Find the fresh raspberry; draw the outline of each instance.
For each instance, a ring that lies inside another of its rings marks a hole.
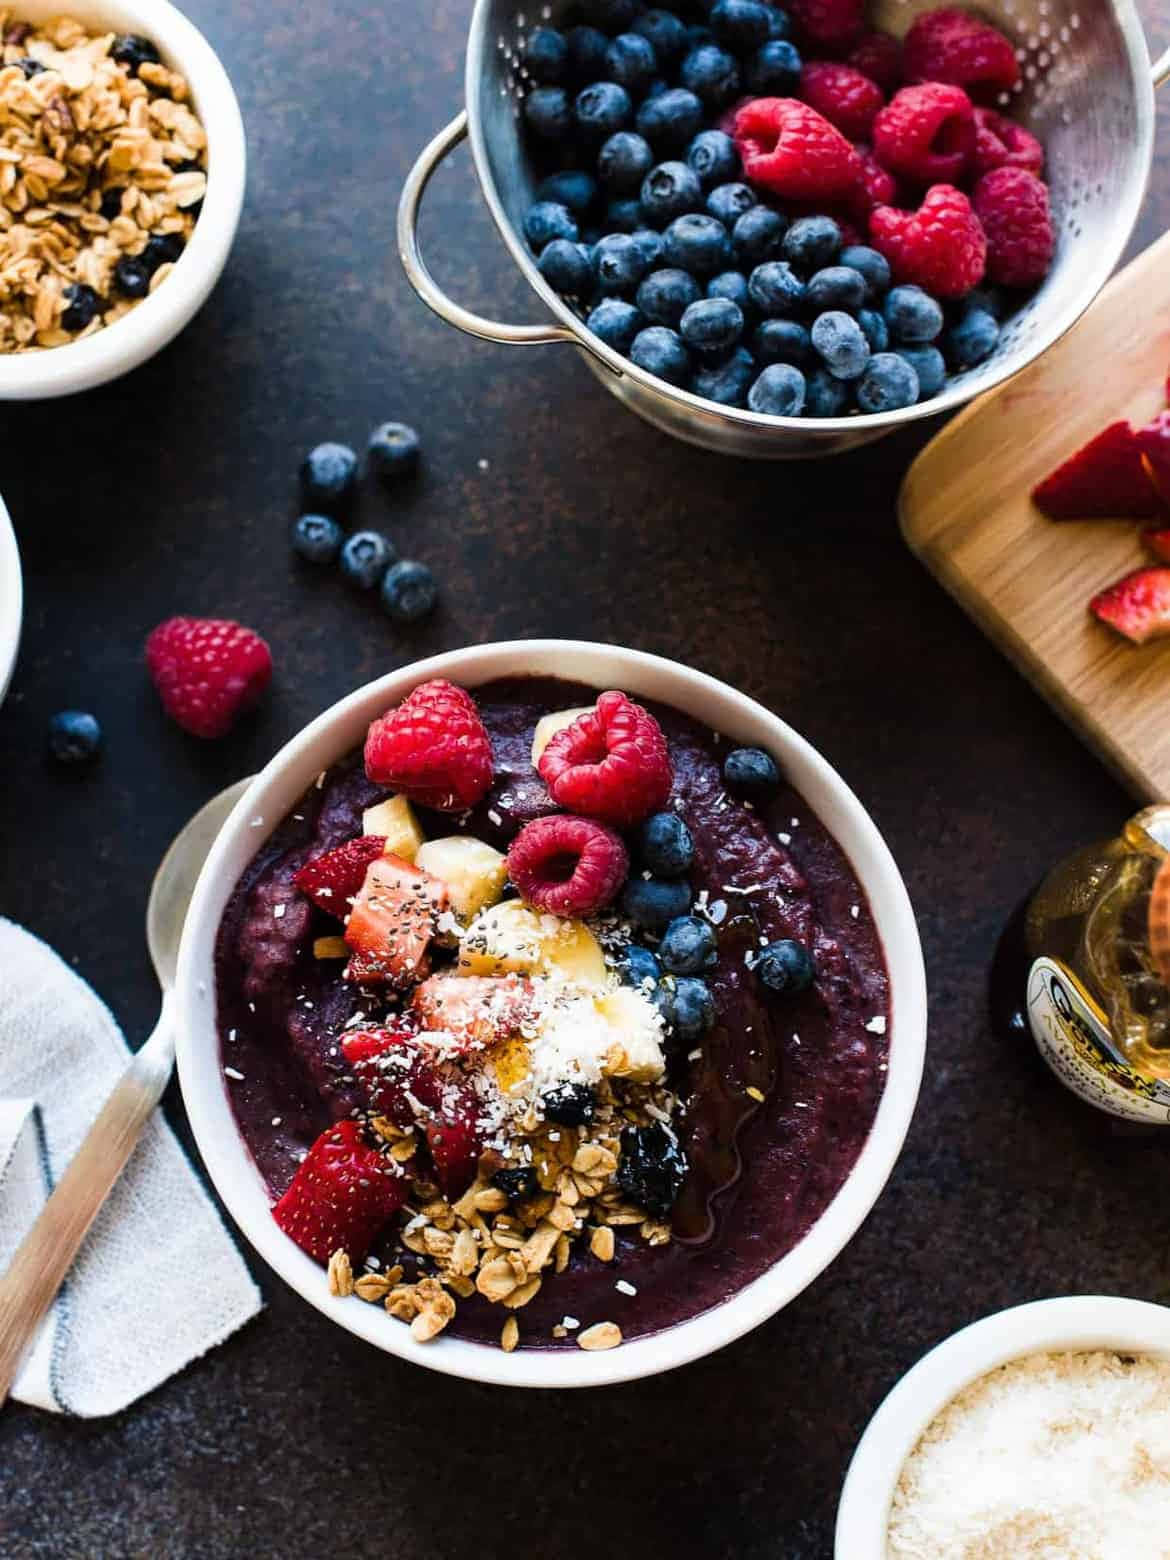
[[[876,160],[890,172],[924,185],[957,182],[966,170],[975,148],[975,126],[973,106],[962,88],[935,83],[902,88],[876,116],[873,125],[873,147]]]
[[[564,917],[586,917],[613,901],[629,873],[629,860],[625,844],[612,829],[585,817],[561,814],[534,819],[523,827],[512,842],[508,852],[509,877],[526,902],[538,910]]]
[[[588,817],[599,818],[618,827],[632,825],[665,806],[670,793],[673,775],[666,743],[657,721],[643,708],[619,692],[609,691],[599,696],[595,708],[552,737],[540,757],[538,769],[557,805]]]
[[[481,800],[492,782],[493,764],[490,741],[475,704],[466,691],[442,678],[419,685],[402,704],[371,723],[364,748],[367,777],[425,806],[442,811],[462,811]]]
[[[1012,90],[1020,79],[1019,65],[1013,45],[1003,33],[983,20],[956,9],[944,8],[918,16],[903,41],[903,60],[907,80],[911,82],[944,82],[964,87],[974,96],[987,101],[999,93]]]
[[[984,275],[987,240],[966,196],[953,187],[942,183],[929,189],[917,213],[883,205],[875,208],[870,217],[870,235],[874,246],[888,259],[898,281],[916,284],[938,298],[958,298],[977,285]]]
[[[791,0],[787,7],[803,39],[835,51],[847,48],[862,32],[866,0]]]
[[[272,678],[272,660],[268,644],[252,630],[230,620],[173,617],[158,625],[147,638],[145,649],[147,668],[167,713],[187,732],[203,738],[217,738],[226,734],[241,713],[257,704]]]
[[[1000,166],[1011,166],[1023,168],[1039,177],[1044,171],[1045,155],[1042,143],[1023,126],[991,109],[979,107],[975,109],[976,132],[972,168],[976,178]]]
[[[861,167],[849,141],[817,111],[796,99],[762,98],[747,103],[736,116],[734,136],[747,179],[787,199],[828,202],[848,195],[854,188]]]
[[[293,884],[320,908],[341,920],[348,915],[352,901],[361,891],[369,863],[384,853],[385,837],[363,835],[350,840],[338,847],[311,859],[294,875]]]
[[[801,72],[800,83],[800,96],[852,141],[868,139],[875,115],[885,103],[884,93],[877,84],[849,65],[823,61],[805,64]]]
[[[1020,167],[1002,167],[984,175],[976,185],[973,196],[974,209],[987,237],[987,275],[993,282],[1014,287],[1025,287],[1037,283],[1048,273],[1055,245],[1046,184],[1033,174]]]
[[[878,163],[871,148],[863,144],[858,144],[855,149],[861,165],[861,172],[855,195],[851,201],[851,208],[855,210],[867,221],[869,212],[877,205],[892,205],[897,203],[899,192],[898,185],[893,175]]]
[[[846,56],[846,62],[878,84],[887,93],[895,91],[904,81],[901,42],[889,34],[878,31],[864,32]]]
[[[410,1185],[405,1174],[366,1143],[357,1121],[341,1120],[319,1136],[300,1165],[288,1189],[272,1209],[275,1221],[301,1248],[323,1265],[337,1249],[345,1250],[354,1263],[362,1260],[380,1229],[404,1203]]]
[[[1055,520],[1099,518],[1153,518],[1162,511],[1143,456],[1143,433],[1136,433],[1129,422],[1121,419],[1109,425],[1047,475],[1033,490],[1032,499],[1042,512]]]

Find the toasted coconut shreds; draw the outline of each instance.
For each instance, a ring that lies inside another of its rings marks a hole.
[[[151,237],[174,235],[186,245],[207,187],[207,134],[190,106],[186,79],[161,64],[143,63],[135,74],[110,56],[115,34],[93,34],[71,17],[54,17],[40,26],[22,22],[17,12],[0,6],[0,352],[23,352],[55,347],[92,334],[130,312],[142,300],[121,294],[113,276],[118,260],[139,255]],[[90,288],[98,300],[93,317],[77,329],[78,316],[67,319],[72,286]],[[164,283],[172,265],[156,266],[147,284],[152,292]]]

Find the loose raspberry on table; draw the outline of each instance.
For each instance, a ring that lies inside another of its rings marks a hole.
[[[875,115],[884,106],[885,97],[879,85],[849,65],[825,61],[817,61],[805,65],[800,74],[800,96],[852,141],[865,140],[869,136]]]
[[[588,916],[612,902],[628,876],[629,862],[626,848],[618,833],[588,818],[563,814],[536,819],[526,824],[512,842],[508,852],[509,877],[527,903],[542,911],[564,917]]]
[[[147,638],[145,652],[149,674],[170,717],[191,734],[208,739],[224,736],[241,713],[257,704],[272,678],[272,660],[268,644],[252,630],[230,620],[174,617],[158,625]]]
[[[876,160],[890,172],[921,184],[954,183],[961,179],[971,160],[975,145],[975,122],[972,102],[960,87],[934,83],[903,88],[877,114],[873,123],[873,147]]]
[[[442,811],[462,811],[480,801],[492,783],[493,765],[491,744],[474,702],[466,691],[444,679],[434,679],[417,687],[398,707],[371,723],[364,748],[367,777],[425,806]]]
[[[595,708],[552,737],[540,757],[538,768],[556,804],[568,810],[621,827],[635,824],[667,803],[673,778],[669,754],[661,728],[651,714],[618,691],[600,694]]]
[[[869,31],[863,33],[846,56],[845,61],[880,86],[888,93],[895,91],[905,81],[900,40],[885,32]]]
[[[953,187],[942,183],[929,189],[917,212],[886,206],[877,206],[870,216],[871,243],[888,259],[898,282],[913,283],[938,298],[958,298],[977,285],[984,275],[987,247],[982,227],[966,195]]]
[[[1044,171],[1045,155],[1042,143],[1023,126],[991,109],[979,107],[975,109],[976,135],[971,169],[977,177],[1001,166],[1021,167],[1039,177]]]
[[[919,15],[903,41],[903,60],[907,80],[911,82],[945,82],[964,87],[974,96],[986,100],[1015,87],[1020,80],[1020,68],[1014,47],[1005,35],[987,22],[957,9],[944,8]]]
[[[764,98],[748,102],[736,116],[734,136],[747,180],[788,199],[827,202],[851,194],[860,173],[860,163],[850,142],[815,109],[794,99]]]
[[[1037,283],[1049,272],[1054,249],[1054,236],[1049,207],[1048,188],[1042,180],[1021,167],[1001,167],[984,175],[976,185],[973,197],[974,209],[986,235],[987,253],[987,275],[994,283],[1022,288]]]
[[[846,48],[861,34],[864,24],[865,0],[790,0],[787,8],[797,26],[802,39],[836,51]]]

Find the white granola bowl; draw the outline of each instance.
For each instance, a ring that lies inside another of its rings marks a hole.
[[[671,661],[608,645],[540,639],[481,646],[435,656],[370,683],[334,705],[283,748],[250,786],[228,820],[200,876],[185,927],[178,972],[178,1067],[183,1096],[200,1152],[218,1192],[248,1240],[286,1282],[335,1322],[385,1351],[458,1377],[516,1386],[571,1387],[617,1382],[661,1372],[708,1354],[760,1324],[806,1288],[848,1242],[873,1206],[898,1156],[914,1110],[924,1058],[926,1027],[925,973],[915,919],[903,881],[883,839],[856,797],[826,761],[781,719],[723,683]],[[491,679],[526,674],[551,675],[670,704],[736,740],[767,748],[846,853],[867,895],[886,954],[891,986],[890,1056],[886,1085],[871,1133],[850,1176],[810,1232],[768,1271],[712,1310],[607,1352],[536,1349],[506,1354],[498,1347],[445,1337],[421,1346],[379,1306],[329,1297],[325,1273],[282,1232],[272,1218],[268,1196],[236,1126],[226,1094],[215,1019],[214,947],[218,923],[238,877],[272,828],[288,813],[320,771],[362,743],[368,724],[425,679],[442,676],[473,689]]]
[[[239,105],[225,69],[201,32],[167,0],[16,0],[15,19],[37,23],[64,13],[93,29],[143,34],[155,43],[165,63],[188,78],[194,108],[208,135],[208,181],[204,204],[187,247],[169,275],[131,313],[80,341],[32,352],[0,354],[0,401],[49,399],[91,389],[127,373],[158,352],[183,329],[207,299],[223,271],[239,222],[246,180],[246,141]]]
[[[22,622],[22,580],[20,560],[15,536],[7,509],[0,498],[0,703],[2,703],[9,685],[17,656]]]
[[[839,1503],[835,1540],[835,1560],[887,1560],[890,1505],[904,1464],[924,1431],[960,1391],[1004,1363],[1035,1353],[1099,1350],[1170,1357],[1170,1308],[1129,1298],[1087,1295],[1042,1300],[996,1313],[955,1333],[924,1356],[889,1393],[870,1422],[851,1461]]]

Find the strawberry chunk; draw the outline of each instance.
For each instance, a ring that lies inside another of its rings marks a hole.
[[[385,837],[362,835],[310,860],[293,877],[294,885],[320,908],[342,920],[348,915],[351,902],[361,890],[369,864],[384,853]]]
[[[340,1049],[358,1082],[366,1091],[371,1111],[387,1117],[400,1127],[408,1127],[413,1123],[414,1115],[409,1096],[424,1102],[428,1091],[423,1062],[416,1036],[411,1033],[382,1029],[348,1031],[340,1038]]]
[[[1170,411],[1164,411],[1136,433],[1136,440],[1143,458],[1143,466],[1158,495],[1164,503],[1170,504]]]
[[[365,747],[365,764],[368,777],[427,807],[442,811],[463,811],[481,800],[492,783],[493,765],[491,744],[473,699],[465,690],[441,678],[420,685],[398,706],[370,724]]]
[[[1097,618],[1134,643],[1141,644],[1155,638],[1170,636],[1170,567],[1144,567],[1127,575],[1094,597],[1090,603],[1090,610]]]
[[[796,99],[761,98],[747,102],[736,114],[734,136],[747,180],[788,199],[827,202],[850,195],[861,173],[857,155],[847,138],[816,110]]]
[[[564,917],[580,917],[592,914],[612,902],[628,876],[629,857],[622,839],[611,829],[591,819],[560,814],[532,820],[522,828],[510,845],[507,859],[510,878],[528,904],[539,910]]]
[[[1033,501],[1042,512],[1054,519],[1123,518],[1153,518],[1162,510],[1142,459],[1142,448],[1130,424],[1124,420],[1112,423],[1047,476],[1033,491]]]
[[[903,41],[903,59],[907,79],[912,82],[942,82],[960,86],[987,99],[1014,88],[1020,79],[1020,68],[1013,45],[1005,35],[987,22],[958,9],[942,8],[918,16]]]
[[[273,1208],[273,1217],[286,1234],[319,1263],[326,1264],[335,1250],[343,1249],[354,1262],[363,1259],[379,1231],[405,1202],[410,1183],[392,1162],[368,1145],[357,1122],[345,1119],[326,1130],[311,1147],[289,1187]]]
[[[562,808],[622,827],[631,826],[666,805],[674,778],[665,739],[657,721],[642,707],[615,690],[600,694],[594,709],[554,735],[540,756],[538,767],[554,801]]]
[[[450,1200],[458,1199],[474,1179],[483,1145],[477,1098],[467,1084],[444,1084],[443,1097],[434,1120],[426,1124],[425,1133],[440,1188]]]
[[[1156,527],[1143,531],[1142,539],[1151,552],[1162,562],[1170,564],[1170,528]]]
[[[535,1010],[534,989],[531,981],[512,974],[501,977],[467,977],[434,975],[417,987],[410,1003],[422,1031],[451,1036],[458,1054],[467,1054],[513,1035],[532,1017]]]
[[[429,874],[395,855],[382,855],[369,864],[345,929],[345,940],[352,953],[344,975],[348,981],[401,987],[425,978],[429,968],[428,947],[435,934],[438,915],[448,907],[447,886]]]

